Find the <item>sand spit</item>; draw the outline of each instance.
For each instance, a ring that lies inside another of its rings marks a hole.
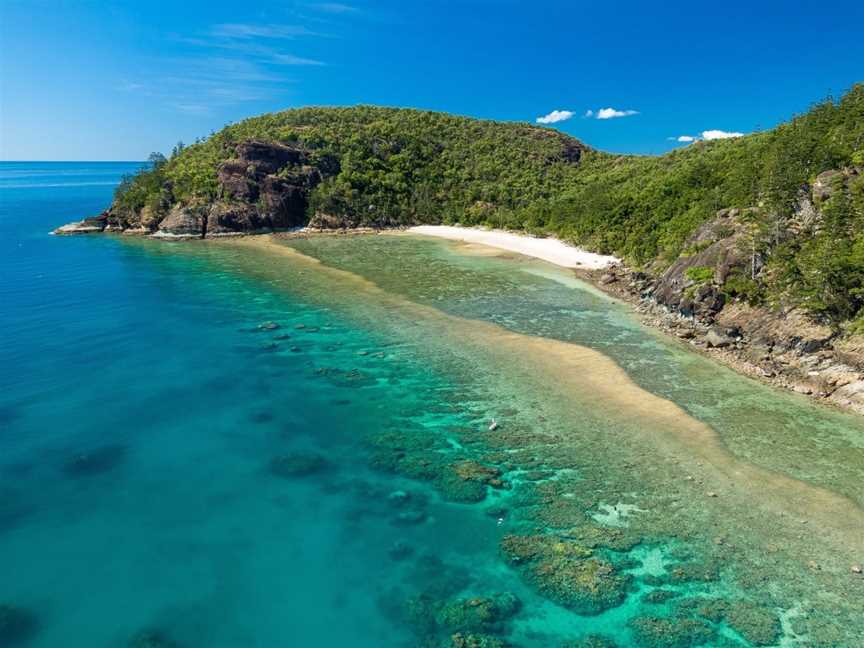
[[[565,399],[600,413],[621,432],[654,447],[658,462],[672,457],[683,473],[698,474],[706,504],[719,510],[728,509],[755,526],[769,525],[776,539],[798,537],[803,519],[819,532],[822,546],[849,556],[860,550],[860,538],[864,536],[864,511],[853,500],[832,491],[753,464],[732,454],[714,429],[692,417],[676,404],[641,388],[611,359],[598,351],[572,343],[516,333],[491,323],[457,317],[387,292],[371,281],[353,273],[327,266],[268,236],[256,236],[216,243],[284,257],[328,275],[353,295],[363,294],[390,311],[403,313],[421,326],[425,322],[437,331],[446,330],[449,338],[497,364],[519,374],[519,379],[541,384],[550,397]]]

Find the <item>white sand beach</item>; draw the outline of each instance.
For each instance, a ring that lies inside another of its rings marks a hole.
[[[450,226],[422,225],[409,228],[408,231],[412,233],[483,245],[513,252],[543,260],[562,267],[588,269],[601,269],[621,261],[614,256],[592,253],[577,247],[566,244],[556,238],[542,238],[496,230]]]

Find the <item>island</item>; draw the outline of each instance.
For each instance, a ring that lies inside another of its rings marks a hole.
[[[859,413],[864,411],[864,85],[856,84],[840,100],[827,99],[777,128],[736,138],[696,142],[661,156],[620,155],[599,151],[559,131],[522,123],[495,122],[426,111],[366,106],[294,109],[243,120],[187,147],[178,146],[168,159],[155,154],[146,169],[122,182],[106,212],[56,229],[55,234],[112,233],[170,239],[201,239],[275,232],[376,230],[431,225],[492,228],[554,239],[621,262],[573,270],[606,291],[635,304],[648,321],[744,373]]]

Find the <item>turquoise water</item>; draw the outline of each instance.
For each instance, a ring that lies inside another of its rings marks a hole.
[[[707,423],[720,433],[725,444],[737,455],[764,466],[843,493],[864,507],[864,423],[860,417],[816,406],[805,397],[760,385],[690,351],[686,346],[641,326],[626,306],[612,301],[563,270],[525,257],[495,258],[466,256],[450,243],[429,239],[379,237],[371,239],[361,248],[344,237],[301,239],[291,245],[331,265],[360,273],[390,291],[463,317],[493,322],[512,331],[571,342],[593,348],[612,358],[642,387],[679,405],[694,417]],[[419,255],[425,259],[421,265],[413,262]]]
[[[423,589],[425,580],[440,578],[436,563],[473,562],[497,540],[494,520],[462,506],[446,505],[423,484],[369,471],[363,452],[365,434],[411,416],[431,389],[448,390],[447,381],[411,364],[409,349],[385,348],[385,359],[357,354],[384,348],[374,334],[348,326],[333,312],[273,293],[236,275],[207,273],[192,260],[153,254],[115,239],[47,237],[53,225],[104,208],[120,175],[136,168],[135,164],[2,165],[2,338],[0,362],[0,602],[30,610],[39,624],[27,646],[119,646],[142,629],[158,629],[186,646],[400,646],[409,636],[381,602],[393,589]],[[270,461],[293,452],[326,455],[330,464],[308,477],[281,478],[270,473]],[[322,366],[358,370],[358,376],[320,375]],[[390,556],[397,541],[409,548],[411,557],[397,561]],[[409,494],[407,506],[388,497],[396,490]],[[259,331],[260,323],[278,321],[280,329]],[[396,401],[399,410],[381,404]]]
[[[449,243],[406,237],[357,237],[293,241],[292,248],[376,283],[392,300],[302,263],[223,243],[163,243],[107,236],[53,238],[49,229],[105,208],[115,183],[137,163],[0,163],[0,555],[0,607],[0,644],[37,646],[486,646],[562,647],[597,632],[622,646],[718,646],[785,645],[855,646],[858,581],[849,581],[849,555],[820,556],[818,534],[758,521],[736,495],[704,503],[704,486],[690,484],[692,465],[655,449],[612,412],[586,410],[575,393],[562,401],[540,375],[519,376],[520,357],[460,348],[459,339],[477,319],[522,333],[585,345],[615,360],[643,390],[669,399],[717,431],[734,457],[862,501],[864,428],[859,420],[749,382],[646,331],[627,312],[549,265],[522,260],[466,257]],[[15,608],[17,632],[3,635],[3,610]],[[586,570],[602,563],[611,575],[596,580]],[[494,435],[485,429],[494,414],[504,423]],[[436,311],[466,318],[464,325],[438,318]],[[801,555],[817,557],[821,567],[809,570]]]

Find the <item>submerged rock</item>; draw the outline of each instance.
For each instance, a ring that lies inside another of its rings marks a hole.
[[[412,546],[403,541],[397,541],[392,545],[388,551],[388,556],[395,561],[400,561],[408,558],[415,552]]]
[[[406,526],[419,524],[425,521],[427,516],[424,510],[417,509],[406,511],[401,512],[394,517],[392,521],[394,525],[402,526]]]
[[[616,643],[613,640],[601,635],[595,634],[587,635],[576,641],[566,643],[562,648],[618,648]]]
[[[594,615],[621,604],[626,598],[630,580],[628,575],[619,573],[611,563],[594,555],[592,550],[572,542],[549,535],[536,535],[530,536],[508,535],[502,539],[501,545],[503,553],[511,564],[523,567],[522,574],[540,593],[551,600],[580,614]]]
[[[471,581],[470,574],[466,568],[445,562],[435,555],[423,554],[416,559],[411,566],[405,582],[436,600],[441,601],[453,596],[467,587]]]
[[[673,590],[657,589],[646,593],[642,597],[642,602],[649,604],[662,604],[680,595],[680,593]]]
[[[7,604],[0,604],[0,644],[3,648],[23,645],[33,637],[38,629],[38,625],[35,616],[27,610]]]
[[[136,634],[131,638],[127,644],[127,648],[179,648],[179,644],[169,638],[163,633],[159,631],[147,630]]]
[[[63,471],[68,477],[79,478],[104,473],[114,468],[124,460],[127,450],[125,446],[119,445],[106,445],[88,452],[75,455],[63,465]]]
[[[35,507],[17,491],[5,488],[0,488],[0,534],[15,527],[21,523],[35,511]]]
[[[706,645],[715,638],[715,634],[711,627],[703,621],[685,618],[665,618],[649,616],[641,616],[631,620],[629,625],[640,648],[688,648]]]
[[[520,610],[521,604],[518,598],[512,593],[507,592],[483,596],[458,599],[446,602],[438,611],[436,615],[436,621],[438,625],[451,630],[472,631],[480,631],[501,630],[503,625]]]
[[[464,460],[444,468],[438,480],[438,484],[443,496],[450,501],[454,501],[471,503],[483,501],[487,494],[487,487],[498,488],[504,488],[508,486],[500,478],[501,472],[498,468],[487,466],[472,460]]]
[[[626,598],[629,580],[629,576],[618,574],[610,562],[598,558],[582,559],[567,557],[547,557],[533,564],[529,570],[530,579],[541,593],[552,600],[581,614],[592,615],[620,605]]]
[[[274,457],[271,461],[269,467],[271,473],[276,476],[283,478],[299,478],[322,472],[329,469],[331,466],[330,462],[323,456],[317,453],[305,452],[294,452]]]
[[[507,648],[507,644],[502,640],[494,636],[479,634],[471,634],[455,633],[443,644],[444,648]]]
[[[782,630],[780,619],[776,613],[756,603],[744,600],[730,601],[719,599],[690,599],[682,602],[681,609],[705,619],[714,623],[726,623],[753,645],[758,646],[767,646],[774,645],[778,639]]]

